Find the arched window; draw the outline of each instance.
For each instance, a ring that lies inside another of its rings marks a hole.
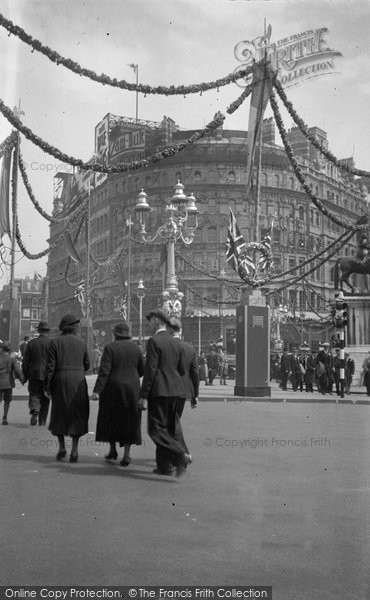
[[[195,171],[194,176],[194,182],[200,182],[202,178],[201,173],[200,171]]]
[[[300,206],[299,209],[299,219],[302,221],[304,221],[304,210],[303,206]]]
[[[274,177],[274,183],[276,187],[279,187],[280,186],[280,182],[279,175],[276,174]]]
[[[295,184],[294,179],[295,178],[291,177],[289,179],[290,188],[293,189],[295,188]]]
[[[267,173],[262,173],[262,177],[261,180],[262,186],[266,186],[267,188],[268,184],[268,177]]]
[[[236,176],[235,178],[235,173],[232,169],[231,171],[229,171],[228,177],[228,181],[231,182],[235,182]]]

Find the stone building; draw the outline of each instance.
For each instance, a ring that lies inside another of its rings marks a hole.
[[[111,339],[111,327],[123,317],[130,319],[134,339],[139,335],[139,301],[136,289],[141,278],[144,284],[143,314],[157,304],[163,287],[166,264],[166,246],[162,243],[144,244],[139,242],[135,206],[138,193],[144,189],[152,208],[147,230],[154,233],[166,218],[165,208],[178,180],[184,184],[186,194],[194,193],[199,211],[199,225],[192,244],[185,247],[180,241],[176,243],[176,270],[180,290],[184,293],[183,308],[184,337],[203,349],[222,336],[228,352],[233,353],[235,342],[235,307],[241,296],[241,281],[225,261],[225,245],[231,207],[246,241],[260,241],[273,220],[272,246],[275,272],[283,272],[301,264],[340,236],[342,229],[320,213],[301,188],[282,147],[276,143],[274,122],[269,119],[264,122],[258,203],[246,197],[247,132],[220,128],[170,158],[149,164],[144,168],[128,172],[94,176],[93,172],[58,173],[55,178],[54,206],[53,217],[63,219],[72,213],[72,220],[52,223],[50,229],[50,250],[48,266],[49,292],[49,321],[56,324],[64,312],[72,311],[84,318],[87,308],[84,281],[87,268],[89,273],[90,313],[96,341],[102,343]],[[314,347],[331,336],[330,307],[333,297],[335,256],[296,285],[280,290],[282,282],[270,284],[270,305],[275,308],[281,305],[286,308],[279,326],[282,339],[291,346],[305,342]],[[182,131],[166,116],[160,124],[107,115],[96,128],[95,158],[111,165],[147,158],[157,151],[184,142],[194,131]],[[367,210],[367,192],[354,178],[343,174],[307,143],[297,128],[292,128],[288,135],[309,185],[329,210],[352,223]],[[340,250],[340,255],[355,255],[357,241],[353,239]],[[313,126],[310,131],[328,148],[327,135],[323,130]],[[88,200],[89,209],[75,214],[74,210]],[[356,286],[366,288],[365,277],[357,276]],[[277,313],[273,311],[272,336],[276,335]],[[303,273],[311,268],[311,264],[297,271]],[[87,262],[87,243],[90,247],[90,258]]]

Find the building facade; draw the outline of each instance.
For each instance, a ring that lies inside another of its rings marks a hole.
[[[235,308],[241,297],[242,282],[225,261],[225,247],[231,207],[246,241],[260,241],[273,221],[272,247],[275,274],[297,267],[293,275],[308,273],[303,282],[283,288],[288,278],[269,284],[269,302],[272,309],[272,338],[277,337],[276,328],[286,344],[292,346],[306,342],[314,348],[331,334],[330,305],[333,300],[334,267],[337,257],[356,254],[356,240],[352,239],[339,253],[319,268],[309,273],[312,265],[299,266],[339,237],[343,230],[318,211],[301,188],[282,147],[276,144],[274,122],[270,119],[264,121],[260,176],[260,192],[257,199],[246,197],[247,132],[219,129],[168,159],[150,163],[144,168],[122,173],[95,175],[89,172],[56,174],[53,217],[60,220],[50,225],[50,250],[48,266],[49,294],[48,307],[50,323],[57,324],[63,313],[73,311],[82,318],[91,317],[95,340],[99,343],[110,341],[112,326],[124,317],[130,321],[134,339],[139,335],[140,302],[136,292],[140,279],[144,282],[143,314],[158,303],[163,288],[166,268],[166,246],[162,243],[144,244],[139,241],[135,207],[138,193],[144,188],[152,207],[146,229],[153,234],[166,218],[165,209],[174,192],[176,181],[182,181],[187,195],[194,192],[199,212],[199,226],[190,247],[176,242],[176,270],[180,290],[183,294],[183,326],[185,338],[191,341],[197,349],[204,349],[221,337],[229,353],[235,349]],[[152,156],[154,152],[184,142],[194,131],[180,131],[172,120],[165,117],[161,123],[138,121],[107,115],[96,129],[95,158],[107,164],[136,161]],[[330,211],[353,223],[362,214],[368,212],[367,189],[352,177],[343,174],[307,143],[296,127],[287,134],[310,187]],[[310,131],[328,148],[327,136],[323,130],[313,127]],[[356,285],[361,289],[367,289],[367,277],[357,276]],[[280,305],[285,307],[282,315],[276,310]]]

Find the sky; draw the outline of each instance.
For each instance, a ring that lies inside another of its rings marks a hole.
[[[0,0],[0,13],[51,48],[91,70],[135,83],[135,75],[129,64],[139,64],[139,83],[164,86],[197,84],[227,76],[240,64],[234,56],[234,48],[241,41],[253,39],[262,34],[266,23],[272,27],[272,42],[311,29],[327,27],[326,42],[344,56],[335,60],[337,74],[307,80],[285,91],[307,126],[318,126],[327,132],[330,150],[339,158],[353,156],[357,167],[370,171],[369,148],[370,120],[369,109],[370,79],[367,75],[370,58],[368,35],[370,28],[370,3],[365,0],[140,0]],[[20,100],[23,122],[43,139],[70,155],[88,161],[94,150],[94,127],[107,112],[135,118],[135,93],[103,86],[54,64],[0,27],[0,98],[12,109]],[[164,115],[171,116],[182,129],[202,129],[218,110],[225,114],[226,109],[242,92],[237,85],[231,84],[216,91],[184,96],[139,95],[139,118],[161,122]],[[52,213],[53,177],[58,170],[70,172],[71,167],[44,153],[23,138],[21,146],[30,182],[38,201],[46,212]],[[47,248],[49,224],[34,208],[20,182],[19,191],[20,230],[28,251],[37,253]],[[32,276],[35,271],[45,276],[47,259],[30,261],[17,252],[16,277]],[[231,116],[227,115],[224,129],[248,129],[249,104],[248,100]],[[0,114],[0,143],[11,132],[11,125]],[[9,280],[9,269],[0,276],[0,288]],[[291,118],[283,113],[286,126],[292,126]],[[268,107],[265,117],[272,115]],[[11,245],[5,236],[4,245]]]

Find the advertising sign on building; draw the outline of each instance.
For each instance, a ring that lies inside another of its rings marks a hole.
[[[131,162],[145,158],[145,147],[146,133],[144,128],[133,129],[120,125],[111,132],[109,144],[109,157],[112,162]]]

